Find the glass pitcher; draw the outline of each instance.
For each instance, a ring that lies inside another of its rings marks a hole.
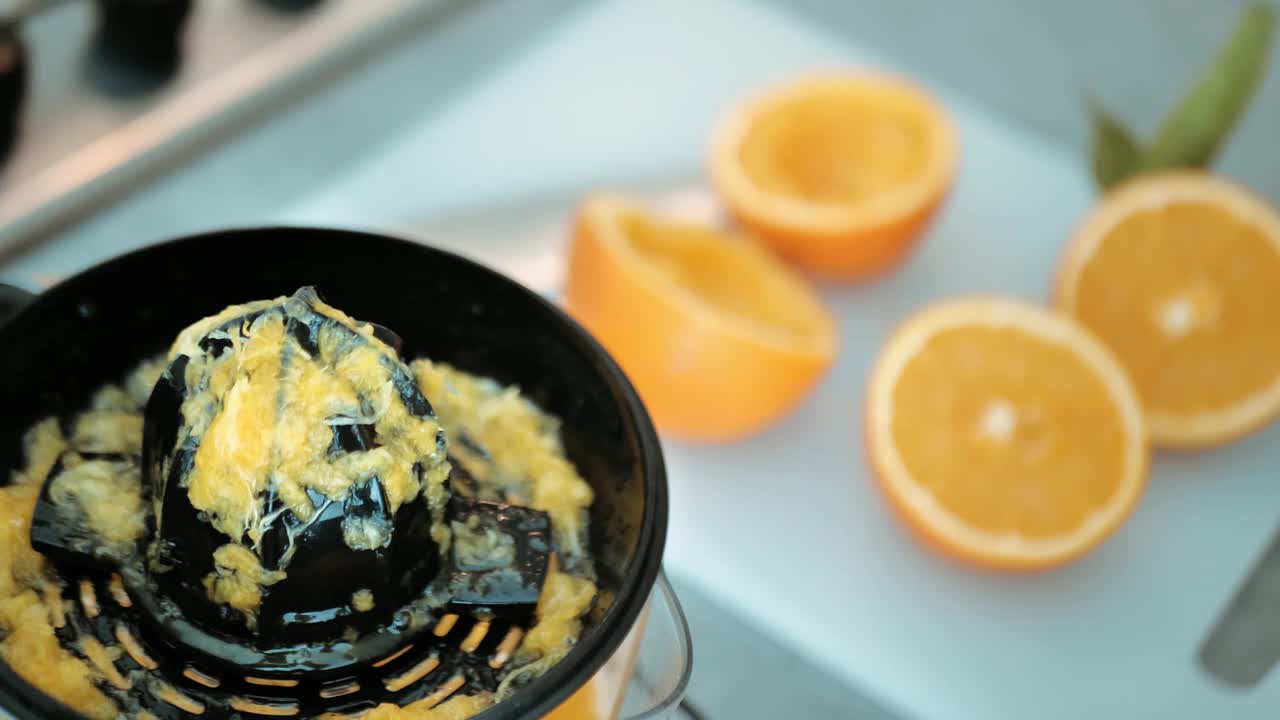
[[[692,649],[689,631],[683,611],[666,576],[660,574],[645,608],[629,634],[617,651],[587,684],[549,715],[544,720],[661,720],[673,718],[687,688],[692,666]]]

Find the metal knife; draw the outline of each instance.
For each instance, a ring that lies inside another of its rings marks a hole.
[[[1249,688],[1259,683],[1280,660],[1280,529],[1277,529],[1268,546],[1205,639],[1199,651],[1199,663],[1213,676],[1226,684],[1239,688]]]

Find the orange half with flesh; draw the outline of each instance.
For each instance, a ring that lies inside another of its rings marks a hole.
[[[903,78],[882,73],[847,71],[807,74],[768,89],[734,107],[714,131],[709,163],[711,182],[735,218],[767,241],[779,254],[812,274],[837,280],[854,280],[877,275],[901,262],[916,243],[948,193],[956,175],[959,158],[958,137],[947,111],[929,93]]]

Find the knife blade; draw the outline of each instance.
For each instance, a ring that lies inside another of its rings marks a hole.
[[[1200,665],[1212,676],[1233,687],[1248,688],[1258,684],[1280,660],[1280,528],[1278,528],[1264,551],[1202,643],[1199,652]]]

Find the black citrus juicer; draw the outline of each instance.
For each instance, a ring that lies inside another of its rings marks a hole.
[[[380,236],[314,229],[274,228],[216,233],[172,241],[108,261],[42,294],[0,329],[0,398],[10,410],[0,422],[0,461],[9,469],[21,467],[20,437],[27,426],[50,414],[64,418],[82,408],[93,388],[118,378],[132,366],[173,346],[145,409],[142,454],[90,458],[138,466],[143,496],[155,510],[135,547],[106,549],[53,495],[67,467],[55,463],[35,508],[30,539],[62,579],[69,613],[57,636],[70,649],[86,636],[119,652],[98,685],[127,711],[146,711],[158,717],[313,717],[329,713],[354,716],[380,703],[440,702],[453,695],[498,690],[535,611],[555,550],[547,514],[478,493],[465,465],[450,455],[429,403],[404,362],[422,355],[514,386],[563,422],[565,452],[594,490],[587,537],[599,591],[577,644],[563,660],[478,717],[539,718],[589,679],[626,637],[657,576],[665,528],[665,480],[655,435],[631,387],[602,349],[556,308],[508,279],[448,253]],[[215,385],[219,368],[268,322],[280,329],[274,362],[291,368],[309,362],[361,368],[343,381],[356,409],[380,402],[400,417],[399,426],[376,426],[353,413],[322,418],[327,441],[319,451],[335,466],[372,448],[391,448],[381,476],[364,473],[338,501],[312,487],[271,484],[252,493],[257,524],[249,533],[229,532],[218,512],[191,499],[201,446],[217,445],[216,431],[192,412]],[[0,702],[17,717],[74,717],[7,669],[0,667]],[[227,556],[251,554],[257,597],[252,613],[213,599],[218,577],[243,590]],[[237,307],[175,338],[191,322],[261,297],[282,299]],[[225,275],[206,274],[229,258],[252,258]]]

